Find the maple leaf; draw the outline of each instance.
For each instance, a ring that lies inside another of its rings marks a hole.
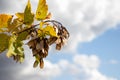
[[[24,51],[22,47],[23,43],[21,41],[17,40],[17,36],[14,35],[10,37],[8,50],[7,54],[6,54],[8,58],[11,57],[15,58],[13,59],[20,62],[23,62],[24,58],[24,52],[22,51]]]
[[[39,20],[43,20],[47,17],[48,11],[48,5],[46,4],[46,0],[39,0],[38,6],[36,12],[36,19]]]
[[[10,37],[8,37],[10,36],[4,33],[0,33],[0,53],[1,53],[8,48],[8,46],[9,42],[8,42]]]
[[[43,36],[43,37],[47,35],[54,37],[58,37],[56,32],[53,26],[49,25],[48,25],[43,28],[44,24],[44,22],[41,22],[40,25],[40,29],[38,29],[38,36]]]
[[[28,2],[25,9],[24,14],[24,22],[25,24],[30,25],[32,24],[34,19],[34,15],[31,11],[31,5],[30,0],[28,0]]]
[[[19,13],[19,12],[15,14],[19,19],[24,20],[24,13]]]
[[[7,28],[9,26],[13,16],[8,14],[0,14],[0,28]]]

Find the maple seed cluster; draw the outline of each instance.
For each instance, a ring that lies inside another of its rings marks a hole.
[[[56,43],[56,50],[60,50],[61,48],[66,42],[69,37],[69,34],[65,27],[61,26],[63,25],[58,22],[53,20],[49,20],[49,21],[44,22],[46,23],[50,23],[48,24],[52,23],[54,28],[54,32],[55,31],[57,36],[52,36],[46,35],[46,31],[45,33],[41,33],[45,36],[39,36],[38,29],[34,28],[34,30],[30,31],[31,37],[32,39],[27,43],[30,48],[31,50],[32,48],[32,51],[33,55],[36,59],[33,65],[33,67],[37,67],[39,63],[40,68],[43,68],[44,67],[44,63],[43,58],[47,58],[46,57],[48,54],[49,46],[55,43]]]
[[[40,68],[43,68],[44,66],[44,60],[42,60],[48,56],[48,52],[49,48],[52,44],[55,44],[56,46],[56,50],[61,50],[62,46],[65,44],[69,37],[69,33],[65,27],[59,22],[55,20],[51,20],[51,14],[48,10],[48,6],[46,2],[46,0],[38,0],[38,5],[36,9],[36,13],[33,13],[32,10],[31,2],[32,1],[28,0],[27,4],[23,12],[16,12],[14,16],[9,14],[0,14],[0,54],[7,50],[6,56],[9,58],[12,57],[16,62],[20,62],[21,63],[24,61],[25,57],[23,45],[24,45],[24,40],[27,40],[28,42],[27,44],[32,51],[32,53],[35,59],[35,61],[33,65],[33,67],[37,67],[39,64]]]

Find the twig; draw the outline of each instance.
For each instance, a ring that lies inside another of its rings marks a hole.
[[[59,22],[54,20],[47,20],[43,22],[50,22],[59,24],[61,26],[63,25]]]
[[[17,33],[18,34],[22,33],[23,32],[27,31],[39,25],[40,24],[35,24],[37,25],[33,25],[29,28],[23,30]]]

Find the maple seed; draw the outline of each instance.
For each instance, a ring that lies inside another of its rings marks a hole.
[[[36,60],[33,65],[34,69],[35,68],[38,66],[39,62]]]
[[[44,62],[42,58],[40,60],[40,68],[42,69],[44,66]]]

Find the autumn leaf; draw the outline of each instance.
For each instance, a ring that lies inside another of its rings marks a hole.
[[[23,32],[19,34],[18,33],[18,38],[17,38],[19,41],[26,40],[28,35],[29,35],[29,32],[25,31],[26,32]]]
[[[58,37],[56,32],[52,26],[49,25],[45,27],[44,30],[46,34],[54,37]]]
[[[8,42],[10,37],[6,34],[4,33],[0,33],[0,53],[1,53],[7,49],[8,47],[9,42]]]
[[[9,26],[8,29],[9,32],[18,32],[23,23],[24,22],[21,22],[20,18],[16,18],[16,20],[15,18]]]
[[[31,11],[31,5],[30,0],[28,0],[28,2],[24,11],[24,23],[28,25],[31,25],[32,24],[34,19],[34,15]]]
[[[22,47],[23,43],[21,41],[17,40],[17,36],[15,35],[14,35],[10,37],[8,50],[7,54],[6,54],[8,58],[11,57],[13,57],[16,61],[23,62],[24,58],[24,52],[22,51],[24,51]]]
[[[47,35],[53,36],[54,37],[58,37],[56,32],[52,26],[46,26],[46,27],[42,29],[38,29],[38,36],[42,36],[40,37],[44,36],[43,37]]]
[[[16,36],[12,36],[9,41],[9,46],[7,54],[7,57],[11,57],[13,55],[18,55],[13,51],[15,50],[14,43],[16,40]]]
[[[44,22],[40,22],[40,29],[38,29],[38,35],[40,36],[44,36],[49,35],[53,37],[58,37],[56,32],[53,26],[49,25],[45,25],[47,26],[43,25],[46,24]],[[44,26],[45,26],[45,27],[44,28]]]
[[[11,21],[13,16],[8,14],[0,14],[0,28],[7,28],[9,25]]]
[[[48,13],[48,5],[46,4],[46,0],[39,0],[38,6],[36,12],[36,19],[39,20],[44,20],[46,17]]]
[[[24,13],[17,13],[15,14],[19,19],[24,20]]]

